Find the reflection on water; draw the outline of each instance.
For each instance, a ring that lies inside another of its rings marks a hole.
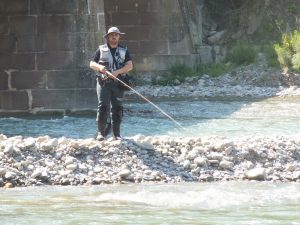
[[[11,190],[2,190],[0,202],[0,218],[1,224],[221,224],[239,224],[243,225],[248,224],[300,224],[300,184],[276,184],[241,182],[230,182],[226,183],[197,184],[155,185],[132,185],[85,187],[54,187],[22,188]]]
[[[232,136],[257,135],[289,135],[299,133],[300,123],[300,100],[294,96],[287,98],[274,98],[263,100],[240,100],[228,99],[171,101],[159,102],[156,104],[172,116],[186,128],[185,130],[179,130],[175,124],[150,105],[146,103],[129,103],[125,104],[126,110],[122,127],[123,136],[132,136],[137,134],[154,135],[195,136],[211,135]],[[61,118],[37,117],[25,118],[0,118],[0,132],[9,135],[37,136],[42,135],[48,135],[56,137],[64,136],[75,138],[88,138],[95,135],[96,127],[95,117],[65,117]]]

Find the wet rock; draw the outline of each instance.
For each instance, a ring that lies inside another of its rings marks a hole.
[[[0,168],[0,176],[1,176],[5,175],[7,170],[4,168]]]
[[[202,157],[198,157],[194,159],[194,163],[201,167],[207,167],[207,159]]]
[[[16,173],[8,171],[5,173],[5,174],[4,178],[8,180],[11,180],[15,178],[16,177]]]
[[[123,179],[125,179],[131,175],[131,171],[127,169],[122,169],[124,170],[121,170],[118,174],[119,177]]]
[[[35,169],[31,176],[31,178],[35,179],[41,176],[42,172],[40,169],[36,169],[36,171]]]
[[[251,180],[258,180],[263,181],[261,180],[266,180],[266,170],[263,168],[255,168],[250,170],[246,173],[246,177]]]
[[[9,182],[7,182],[6,184],[5,182],[4,188],[8,188],[6,189],[10,188],[14,188],[14,187],[13,183]]]
[[[225,160],[223,160],[221,161],[219,166],[224,169],[229,169],[229,170],[233,169],[234,164],[232,162]]]
[[[3,187],[4,186],[4,182],[2,178],[0,178],[0,187]]]

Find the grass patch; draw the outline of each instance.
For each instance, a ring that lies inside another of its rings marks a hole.
[[[254,47],[246,43],[238,43],[232,47],[227,56],[227,61],[238,66],[251,64],[255,62],[256,55],[257,53]]]

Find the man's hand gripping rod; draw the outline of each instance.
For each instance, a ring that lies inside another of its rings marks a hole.
[[[173,118],[164,111],[161,109],[155,104],[149,100],[144,96],[128,85],[116,77],[112,75],[113,74],[108,71],[106,71],[106,74],[112,78],[115,79],[131,90],[147,102],[149,103],[157,109],[163,114],[176,124],[178,126],[183,129],[185,129],[184,127]]]

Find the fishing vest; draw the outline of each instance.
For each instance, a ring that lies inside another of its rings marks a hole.
[[[127,48],[120,45],[117,46],[114,56],[116,62],[115,64],[110,50],[110,49],[107,44],[105,44],[99,46],[100,52],[99,64],[106,66],[107,69],[111,72],[123,67],[124,65],[125,57],[127,49]],[[118,65],[115,65],[116,64]]]

